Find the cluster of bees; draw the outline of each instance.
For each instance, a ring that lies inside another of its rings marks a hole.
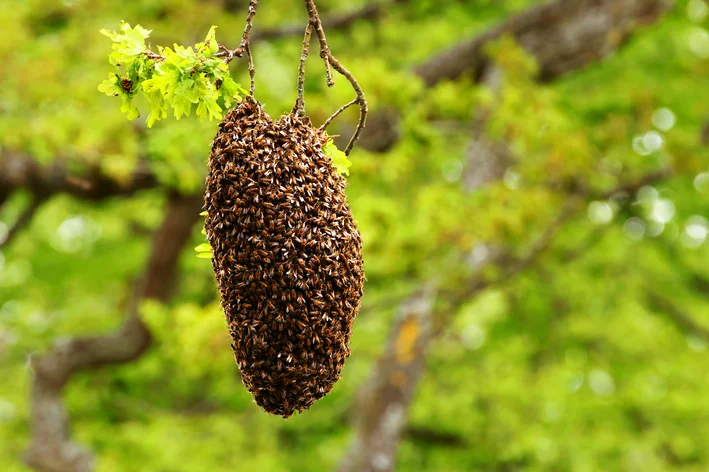
[[[328,137],[310,125],[309,120],[286,114],[275,123],[254,99],[246,96],[223,120],[212,145],[205,198],[206,220],[205,228],[213,253],[212,261],[232,340],[232,348],[245,385],[253,395],[257,404],[267,412],[285,417],[308,408],[332,389],[350,352],[349,345],[352,325],[360,303],[364,278],[360,236],[345,198],[346,180],[338,174],[321,150]]]

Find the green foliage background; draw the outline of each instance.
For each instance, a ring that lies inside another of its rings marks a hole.
[[[500,96],[463,79],[426,89],[410,71],[411,66],[537,2],[531,0],[442,2],[419,0],[392,9],[379,22],[359,21],[347,32],[329,31],[330,48],[361,82],[373,110],[391,108],[401,111],[401,139],[385,155],[354,148],[347,192],[362,234],[368,281],[363,306],[354,328],[353,354],[333,392],[307,412],[285,420],[262,414],[238,379],[209,263],[185,251],[180,292],[169,306],[146,302],[142,310],[157,339],[150,352],[137,362],[77,376],[66,391],[75,439],[97,452],[100,471],[149,470],[182,471],[209,470],[319,471],[335,469],[352,435],[346,419],[357,415],[353,398],[382,350],[399,302],[431,277],[452,286],[467,270],[458,260],[485,244],[522,254],[559,212],[566,198],[548,182],[580,182],[599,193],[658,169],[672,167],[674,176],[656,187],[645,187],[628,207],[613,201],[584,202],[537,264],[467,302],[458,312],[446,314],[410,414],[411,426],[457,436],[465,445],[454,447],[407,435],[401,446],[398,470],[698,471],[709,469],[708,340],[682,329],[648,304],[648,293],[663,294],[701,325],[709,326],[709,303],[695,282],[708,277],[709,245],[703,243],[709,229],[709,154],[700,141],[700,129],[709,112],[709,19],[704,1],[680,0],[660,22],[638,32],[621,50],[604,61],[545,85],[533,80],[535,66],[511,40],[502,39],[489,50],[506,74]],[[201,187],[216,122],[167,118],[144,131],[146,115],[127,121],[116,99],[101,95],[95,87],[106,78],[109,41],[97,34],[100,29],[114,30],[121,19],[152,29],[153,44],[196,44],[214,24],[221,42],[235,48],[242,32],[246,1],[147,0],[142,2],[0,0],[0,150],[24,153],[43,163],[64,162],[78,174],[93,166],[118,179],[127,179],[144,158],[164,186],[194,193]],[[151,240],[144,230],[156,227],[163,213],[164,192],[156,190],[97,204],[59,195],[42,207],[29,228],[0,255],[0,471],[26,471],[19,457],[28,440],[29,356],[44,351],[57,338],[110,331],[120,325],[133,280],[143,268]],[[491,106],[488,135],[508,140],[519,162],[502,179],[471,194],[461,191],[461,176],[476,108]],[[291,109],[295,99],[300,36],[255,44],[258,98],[274,116]],[[308,113],[317,125],[354,96],[343,78],[330,90],[315,54],[305,77]],[[260,6],[255,28],[305,22],[302,1],[290,0]],[[0,213],[0,233],[12,222],[31,196],[19,193]],[[322,16],[356,7],[364,2],[319,0]],[[231,66],[236,82],[249,84],[243,60]],[[567,263],[567,253],[582,244],[583,254]],[[193,247],[204,240],[196,226]],[[355,121],[356,110],[349,110],[344,120]]]

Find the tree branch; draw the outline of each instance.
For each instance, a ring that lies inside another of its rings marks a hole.
[[[41,207],[45,200],[43,198],[33,197],[32,201],[28,205],[18,217],[14,224],[9,229],[4,239],[0,241],[0,249],[10,244],[14,238],[18,235],[21,230],[30,223],[37,210]]]
[[[506,34],[512,35],[528,53],[535,58],[539,66],[541,80],[550,81],[570,72],[601,60],[622,46],[639,25],[649,23],[659,18],[669,8],[666,0],[558,0],[532,7],[512,17],[497,27],[455,45],[449,49],[433,56],[427,61],[413,68],[412,72],[420,77],[429,88],[444,80],[455,80],[467,74],[480,83],[492,63],[485,50],[488,43]],[[372,152],[385,152],[399,139],[395,120],[380,120],[379,113],[375,113],[370,119],[377,122],[377,126],[371,126],[362,134],[361,145]]]
[[[604,58],[620,47],[638,25],[653,22],[670,6],[663,0],[558,0],[554,2],[535,6],[511,18],[495,28],[469,40],[457,44],[450,49],[433,57],[415,68],[414,72],[430,87],[443,80],[454,80],[469,73],[479,81],[491,62],[485,51],[486,44],[507,34],[512,35],[528,53],[536,59],[540,68],[540,79],[550,80]]]
[[[691,334],[701,339],[706,342],[709,342],[709,329],[700,325],[690,316],[684,312],[676,305],[666,298],[655,292],[650,291],[647,295],[648,303],[651,309],[656,312],[666,315],[684,334]]]
[[[158,187],[157,177],[145,166],[140,166],[128,182],[120,182],[104,175],[97,169],[90,169],[86,176],[78,177],[71,174],[66,166],[60,162],[56,162],[48,166],[43,166],[31,158],[26,156],[3,153],[0,157],[0,194],[12,194],[15,190],[22,189],[28,190],[37,198],[47,198],[56,194],[65,193],[82,199],[95,201],[119,196],[123,197],[130,196],[141,190]]]
[[[27,464],[35,470],[45,472],[79,472],[92,471],[94,466],[92,454],[70,440],[69,419],[61,398],[64,387],[76,373],[105,366],[130,362],[140,357],[151,345],[151,334],[140,318],[139,303],[144,297],[165,301],[169,299],[176,283],[178,256],[191,236],[192,228],[198,219],[202,201],[201,196],[184,196],[172,194],[165,218],[154,237],[151,255],[143,279],[136,285],[125,324],[116,332],[102,336],[73,338],[57,342],[47,353],[32,359],[31,364],[33,374],[31,404],[32,438],[24,456]]]
[[[348,29],[358,21],[364,19],[375,19],[381,16],[387,9],[396,4],[408,3],[408,0],[390,0],[382,2],[366,5],[359,9],[353,11],[334,14],[322,20],[323,27],[328,30],[341,30]],[[293,24],[267,29],[263,29],[254,33],[253,40],[269,40],[292,36],[301,34],[303,27],[299,24]]]
[[[367,102],[363,90],[354,76],[334,57],[329,48],[321,20],[314,2],[314,0],[305,0],[306,7],[308,11],[310,22],[320,42],[320,56],[325,61],[326,75],[328,87],[334,85],[330,66],[346,78],[350,83],[356,94],[356,102],[360,107],[360,112],[359,119],[354,132],[344,150],[345,155],[349,155],[354,145],[365,126],[368,109]]]
[[[387,343],[386,352],[378,362],[368,381],[361,389],[358,395],[358,401],[355,437],[339,468],[339,472],[385,472],[394,470],[398,445],[406,426],[406,416],[425,365],[424,356],[432,335],[431,325],[433,301],[435,294],[431,288],[425,288],[410,298],[402,305],[399,316]]]
[[[298,73],[297,98],[293,111],[296,115],[301,117],[305,116],[305,101],[304,97],[305,77],[305,67],[307,62],[312,32],[312,25],[309,21],[305,29]]]

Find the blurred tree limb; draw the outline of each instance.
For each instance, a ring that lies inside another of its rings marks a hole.
[[[479,81],[492,62],[485,52],[485,46],[491,41],[506,35],[512,35],[525,50],[537,60],[541,80],[550,80],[600,60],[617,50],[638,26],[655,21],[670,5],[661,0],[559,0],[530,8],[512,17],[497,27],[471,39],[458,43],[448,50],[415,67],[414,72],[422,78],[429,87],[443,80],[454,80],[469,73]]]
[[[651,310],[664,315],[675,324],[678,329],[685,335],[692,335],[697,337],[706,342],[709,342],[709,328],[704,327],[697,323],[691,316],[686,313],[676,304],[664,296],[654,291],[649,291],[647,295],[648,304]]]
[[[29,156],[2,152],[0,156],[0,206],[3,202],[3,195],[10,196],[15,190],[24,189],[30,191],[35,197],[46,198],[62,193],[71,195],[77,198],[88,200],[101,200],[113,197],[128,197],[141,190],[156,187],[158,183],[156,178],[144,164],[139,166],[130,179],[124,182],[105,175],[97,168],[90,168],[84,176],[78,176],[71,172],[64,162],[58,161],[48,166],[44,166]]]
[[[19,215],[13,225],[9,229],[3,240],[0,240],[0,249],[7,245],[9,245],[22,229],[29,224],[37,211],[46,200],[42,197],[33,196],[31,201]]]
[[[481,82],[491,73],[490,68],[495,66],[486,52],[486,45],[504,35],[511,35],[538,62],[540,80],[550,81],[570,72],[599,61],[616,51],[640,25],[654,22],[666,11],[669,5],[665,0],[558,0],[530,8],[512,17],[500,25],[472,38],[460,42],[449,49],[433,56],[427,61],[413,68],[413,73],[422,79],[427,86],[431,87],[444,80],[455,80],[465,75],[472,76],[476,82]],[[370,125],[363,134],[360,144],[371,151],[385,153],[398,139],[396,121],[393,117],[378,113],[370,115]]]
[[[165,302],[171,298],[177,281],[179,255],[191,236],[193,226],[199,219],[199,211],[203,203],[201,195],[185,196],[171,193],[164,220],[154,235],[152,249],[146,269],[141,280],[136,284],[125,323],[116,332],[103,336],[81,337],[58,341],[48,352],[31,360],[33,376],[31,400],[31,413],[32,431],[31,442],[25,453],[25,461],[33,469],[44,472],[81,472],[93,470],[93,455],[70,440],[70,428],[69,419],[62,402],[62,390],[76,373],[105,366],[130,362],[140,357],[151,345],[151,334],[141,319],[138,307],[142,299],[154,299]]]
[[[357,21],[365,19],[375,19],[381,16],[387,9],[399,4],[403,4],[408,2],[408,0],[387,0],[365,5],[357,10],[332,14],[322,19],[322,23],[325,30],[340,30],[348,28],[354,25]],[[267,40],[300,35],[302,34],[303,30],[302,24],[293,24],[273,28],[263,29],[254,33],[252,39],[257,40]]]

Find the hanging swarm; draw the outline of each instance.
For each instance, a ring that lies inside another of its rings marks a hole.
[[[207,236],[213,251],[213,265],[232,340],[232,347],[244,383],[264,411],[285,417],[308,408],[332,389],[350,352],[349,345],[352,325],[360,303],[364,278],[360,237],[345,198],[346,180],[333,169],[331,161],[321,150],[327,139],[324,132],[313,129],[307,119],[286,114],[275,123],[251,97],[245,97],[223,120],[212,145],[205,198]]]

